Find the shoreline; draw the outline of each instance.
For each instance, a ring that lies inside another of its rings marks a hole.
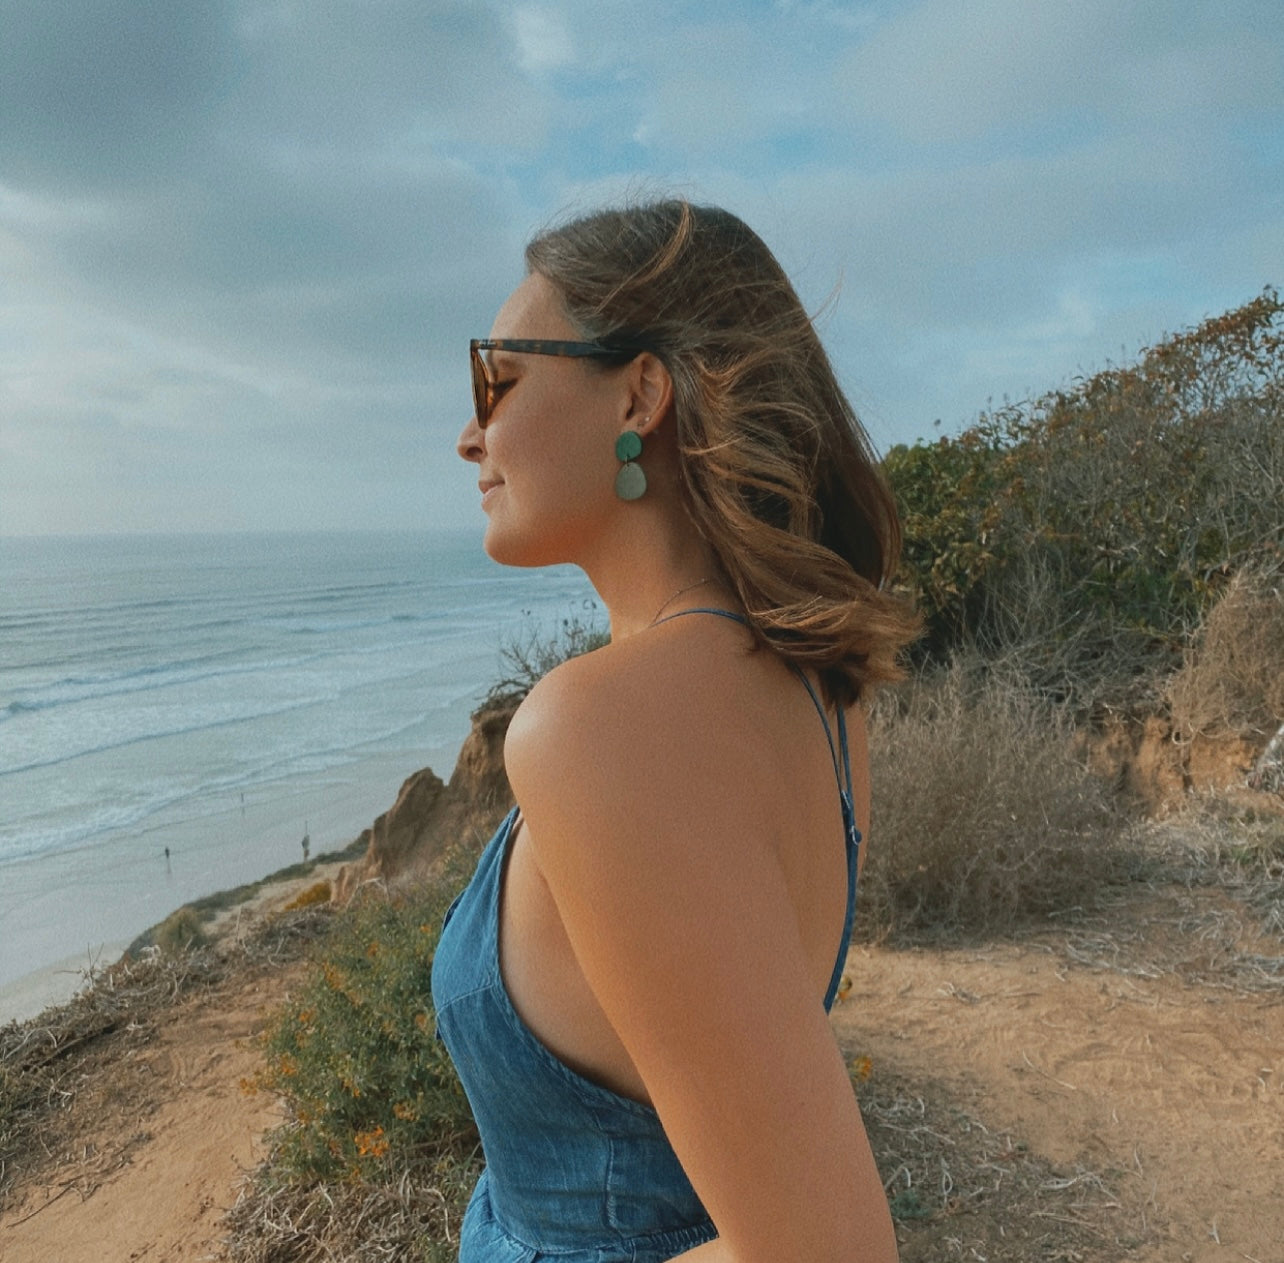
[[[230,806],[225,812],[135,836],[114,854],[89,848],[17,862],[1,867],[6,893],[0,900],[6,936],[0,963],[0,1025],[28,1019],[51,1007],[67,1003],[86,985],[90,970],[102,970],[119,960],[128,947],[181,908],[209,902],[220,904],[245,887],[246,895],[233,908],[284,882],[321,880],[323,867],[337,869],[344,855],[376,818],[391,807],[404,780],[426,765],[422,752],[396,751],[363,761],[340,778],[284,783],[268,801]],[[312,842],[306,875],[300,874],[305,823]]]
[[[103,944],[91,959],[72,956],[42,967],[0,985],[0,1027],[16,1022],[23,1023],[70,1002],[91,983],[91,972],[95,975],[118,963],[134,945],[151,934],[171,916],[187,907],[209,914],[202,927],[213,942],[221,939],[242,916],[270,911],[272,904],[284,905],[303,890],[322,881],[333,882],[341,867],[362,855],[355,838],[347,846],[277,870],[251,882],[234,885],[176,906],[133,938]]]
[[[13,1022],[24,1022],[48,1010],[70,1002],[89,983],[90,971],[105,968],[119,960],[129,946],[130,940],[118,940],[102,944],[95,955],[69,956],[0,985],[0,1026]]]

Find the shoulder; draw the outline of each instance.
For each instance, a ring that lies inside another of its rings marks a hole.
[[[752,653],[749,633],[730,620],[687,617],[562,664],[539,681],[514,715],[504,747],[508,774],[523,813],[562,819],[573,803],[578,812],[653,816],[662,803],[679,799],[694,818],[706,799],[711,809],[724,802],[728,779],[740,776],[753,754],[744,747],[745,708],[754,674],[770,667],[765,654]]]
[[[738,682],[743,683],[751,642],[746,630],[726,619],[681,619],[564,662],[539,680],[515,713],[506,740],[506,759],[520,773],[529,757],[537,755],[542,764],[563,757],[607,752],[617,746],[651,746],[662,740],[685,742],[703,727],[717,724],[733,707]]]

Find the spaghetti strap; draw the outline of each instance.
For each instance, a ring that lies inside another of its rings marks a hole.
[[[841,705],[837,709],[837,748],[824,706],[806,673],[791,661],[789,666],[803,683],[822,721],[838,785],[844,830],[847,865],[847,898],[844,925],[835,965],[823,1003],[826,1012],[832,1008],[840,983],[854,923],[860,834],[855,820],[852,779],[845,713]],[[693,614],[712,614],[748,626],[748,618],[736,612],[715,607],[695,607],[670,614],[656,621],[653,627],[676,618]]]
[[[835,745],[827,714],[820,699],[806,674],[796,664],[788,663],[790,667],[802,682],[807,691],[820,718],[824,729],[839,790],[841,795],[843,791],[843,782],[839,767],[839,754]],[[840,711],[839,709],[840,741],[844,763],[847,759],[845,740],[845,731]],[[850,776],[847,782],[850,789]]]
[[[716,607],[693,607],[672,613],[656,620],[650,626],[657,626],[673,619],[692,614],[713,614],[739,623],[747,627],[750,621],[743,615],[737,612]]]

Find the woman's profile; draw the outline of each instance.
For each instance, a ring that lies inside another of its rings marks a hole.
[[[914,617],[883,590],[900,544],[894,506],[808,316],[775,258],[750,229],[727,211],[666,201],[590,215],[541,234],[527,247],[528,272],[471,352],[475,413],[459,438],[459,454],[477,466],[490,557],[515,567],[573,563],[584,569],[610,615],[610,644],[560,666],[537,683],[512,720],[504,755],[518,806],[502,824],[447,918],[432,971],[438,1023],[474,1109],[487,1161],[461,1230],[461,1263],[599,1263],[682,1259],[697,1263],[884,1263],[897,1257],[893,1226],[846,1069],[828,1021],[852,924],[860,834],[870,809],[862,698],[896,673],[895,654],[914,633]]]

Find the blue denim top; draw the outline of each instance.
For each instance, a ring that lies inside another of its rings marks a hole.
[[[562,1263],[659,1263],[716,1237],[716,1230],[685,1174],[654,1109],[585,1078],[558,1059],[526,1026],[511,1002],[500,971],[498,938],[501,881],[518,810],[512,809],[482,853],[470,883],[448,910],[432,967],[431,984],[439,1037],[445,1041],[471,1105],[487,1164],[470,1200],[461,1232],[459,1263],[530,1263],[547,1258]],[[839,707],[837,750],[822,704],[806,675],[798,671],[822,719],[839,783],[847,854],[848,890],[844,928],[824,1005],[828,1012],[837,992],[853,923],[859,834],[854,819],[845,718]],[[704,612],[744,621],[740,616],[718,609],[690,609],[668,617]]]

